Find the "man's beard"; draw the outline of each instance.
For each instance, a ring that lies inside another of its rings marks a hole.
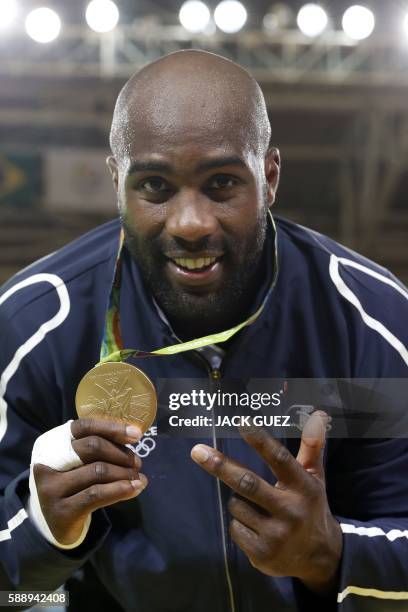
[[[133,259],[137,263],[145,283],[156,301],[165,314],[176,333],[184,339],[189,339],[230,328],[243,320],[251,314],[249,310],[255,298],[257,290],[261,282],[260,269],[262,252],[265,242],[267,226],[267,213],[260,218],[255,231],[245,240],[245,244],[225,235],[222,243],[213,244],[211,239],[199,242],[186,248],[184,241],[184,246],[175,238],[165,242],[160,238],[142,238],[132,229],[126,217],[121,218],[125,234],[126,245]],[[164,270],[167,260],[163,253],[181,249],[194,257],[194,252],[219,250],[223,252],[222,264],[225,268],[223,284],[215,289],[203,290],[202,288],[175,286],[169,280]]]

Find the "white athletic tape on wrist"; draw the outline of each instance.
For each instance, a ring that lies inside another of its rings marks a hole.
[[[64,424],[54,428],[46,432],[37,438],[34,444],[32,453],[31,464],[40,463],[58,471],[67,471],[83,465],[82,461],[72,446],[72,440],[75,439],[71,431],[71,427],[72,419]]]
[[[46,432],[39,437],[34,444],[31,458],[29,484],[30,494],[26,510],[31,520],[43,536],[52,544],[59,548],[66,549],[70,549],[75,548],[81,544],[85,538],[89,529],[91,521],[91,514],[87,517],[81,534],[77,541],[68,545],[63,544],[57,541],[50,530],[41,509],[33,471],[33,465],[40,463],[58,471],[68,471],[84,464],[72,446],[72,440],[75,439],[71,431],[71,427],[72,419],[64,424]]]

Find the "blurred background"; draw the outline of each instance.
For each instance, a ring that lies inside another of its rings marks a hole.
[[[204,2],[169,0],[0,0],[0,284],[24,266],[116,215],[115,197],[105,162],[108,152],[108,135],[115,98],[127,78],[139,68],[162,55],[180,49],[201,48],[226,56],[247,68],[261,84],[269,110],[275,145],[281,149],[283,169],[275,212],[327,234],[387,266],[403,280],[408,283],[408,0],[367,0],[362,7],[349,0],[323,0],[317,5],[298,0],[275,2],[268,0],[209,0]],[[69,580],[72,611],[95,609],[113,612],[119,609],[93,574],[88,563]],[[83,581],[87,580],[90,595],[84,598]]]
[[[145,64],[166,53],[185,48],[206,49],[237,61],[251,72],[262,86],[270,114],[275,144],[282,151],[283,171],[275,212],[323,232],[385,265],[408,283],[408,0],[369,0],[362,6],[346,0],[327,0],[315,5],[296,0],[274,3],[267,0],[218,1],[142,0],[0,0],[0,283],[21,268],[116,214],[115,197],[105,162],[108,151],[108,135],[115,98],[128,76]]]

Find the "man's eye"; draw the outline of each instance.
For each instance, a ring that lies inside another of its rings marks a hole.
[[[149,193],[154,194],[161,193],[168,190],[169,188],[166,182],[162,179],[158,177],[152,177],[142,182],[139,187]]]
[[[210,189],[227,189],[233,187],[237,184],[237,180],[231,176],[225,175],[219,175],[210,180],[209,186]]]

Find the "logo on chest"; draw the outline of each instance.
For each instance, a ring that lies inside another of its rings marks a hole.
[[[132,446],[136,454],[141,458],[146,458],[156,447],[156,440],[154,439],[157,435],[157,426],[151,426],[146,432],[140,441],[136,444]]]

